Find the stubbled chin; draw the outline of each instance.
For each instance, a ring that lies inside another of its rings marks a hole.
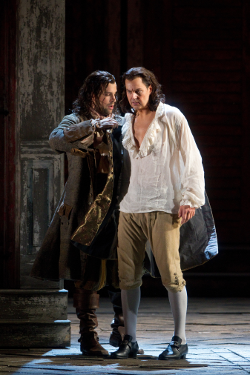
[[[106,117],[107,116],[108,116],[113,112],[111,111],[110,110],[106,108],[102,108],[100,115],[101,113],[101,115]]]

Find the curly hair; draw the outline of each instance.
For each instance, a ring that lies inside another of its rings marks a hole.
[[[127,112],[131,113],[135,113],[134,109],[130,105],[128,101],[126,93],[125,80],[131,81],[138,77],[141,77],[143,82],[147,88],[151,85],[152,87],[152,91],[149,98],[148,107],[150,111],[156,111],[157,107],[160,102],[165,102],[165,95],[162,93],[161,86],[157,80],[153,72],[150,71],[143,67],[133,67],[123,74],[122,79],[122,83],[123,89],[122,94],[122,98],[119,103],[121,108],[122,112],[127,113]]]
[[[100,96],[107,87],[109,83],[116,84],[115,78],[113,75],[105,71],[97,70],[88,75],[83,84],[79,90],[77,99],[73,103],[73,107],[72,112],[75,114],[80,116],[84,118],[90,119],[92,116],[90,110],[92,106],[93,102],[93,96],[98,99]]]

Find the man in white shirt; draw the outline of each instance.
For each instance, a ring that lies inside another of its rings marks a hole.
[[[124,189],[120,204],[120,215],[118,233],[118,254],[120,287],[122,291],[122,301],[125,325],[125,337],[119,349],[110,355],[114,358],[136,358],[138,351],[138,345],[136,341],[136,326],[143,272],[143,262],[145,255],[145,244],[149,241],[163,284],[167,289],[173,315],[175,331],[169,346],[160,354],[159,359],[164,360],[185,358],[188,348],[186,341],[185,330],[187,303],[187,294],[180,263],[179,247],[180,243],[180,226],[190,220],[195,214],[195,210],[205,204],[204,187],[204,175],[201,157],[187,122],[183,114],[176,108],[163,104],[165,100],[161,87],[153,73],[143,67],[129,69],[123,76],[124,92],[120,103],[123,111],[126,112],[123,130],[124,164],[122,189]]]

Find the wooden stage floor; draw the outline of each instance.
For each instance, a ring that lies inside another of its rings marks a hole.
[[[176,374],[187,375],[194,374],[201,375],[211,374],[215,375],[250,374],[250,299],[238,299],[234,298],[218,299],[207,299],[189,298],[187,322],[187,336],[189,348],[189,353],[186,359],[175,361],[161,361],[157,360],[158,355],[164,350],[172,336],[173,329],[172,318],[168,301],[164,298],[142,298],[138,321],[138,340],[140,348],[144,349],[144,355],[140,355],[138,359],[117,360],[83,357],[79,351],[78,334],[78,321],[70,300],[68,319],[72,321],[71,328],[72,332],[71,347],[64,349],[55,349],[51,350],[41,349],[18,349],[0,350],[0,375],[11,374],[52,374],[56,375],[67,374],[86,374],[90,375],[107,374],[118,374],[122,375],[129,374],[162,374],[171,375]],[[101,298],[98,313],[99,324],[98,331],[101,343],[110,352],[116,350],[108,344],[110,330],[110,323],[112,319],[112,307],[110,301],[105,298]]]

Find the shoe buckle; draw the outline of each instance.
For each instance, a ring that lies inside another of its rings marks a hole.
[[[173,346],[177,348],[178,350],[181,345],[178,341],[177,341],[171,341],[170,346]]]

